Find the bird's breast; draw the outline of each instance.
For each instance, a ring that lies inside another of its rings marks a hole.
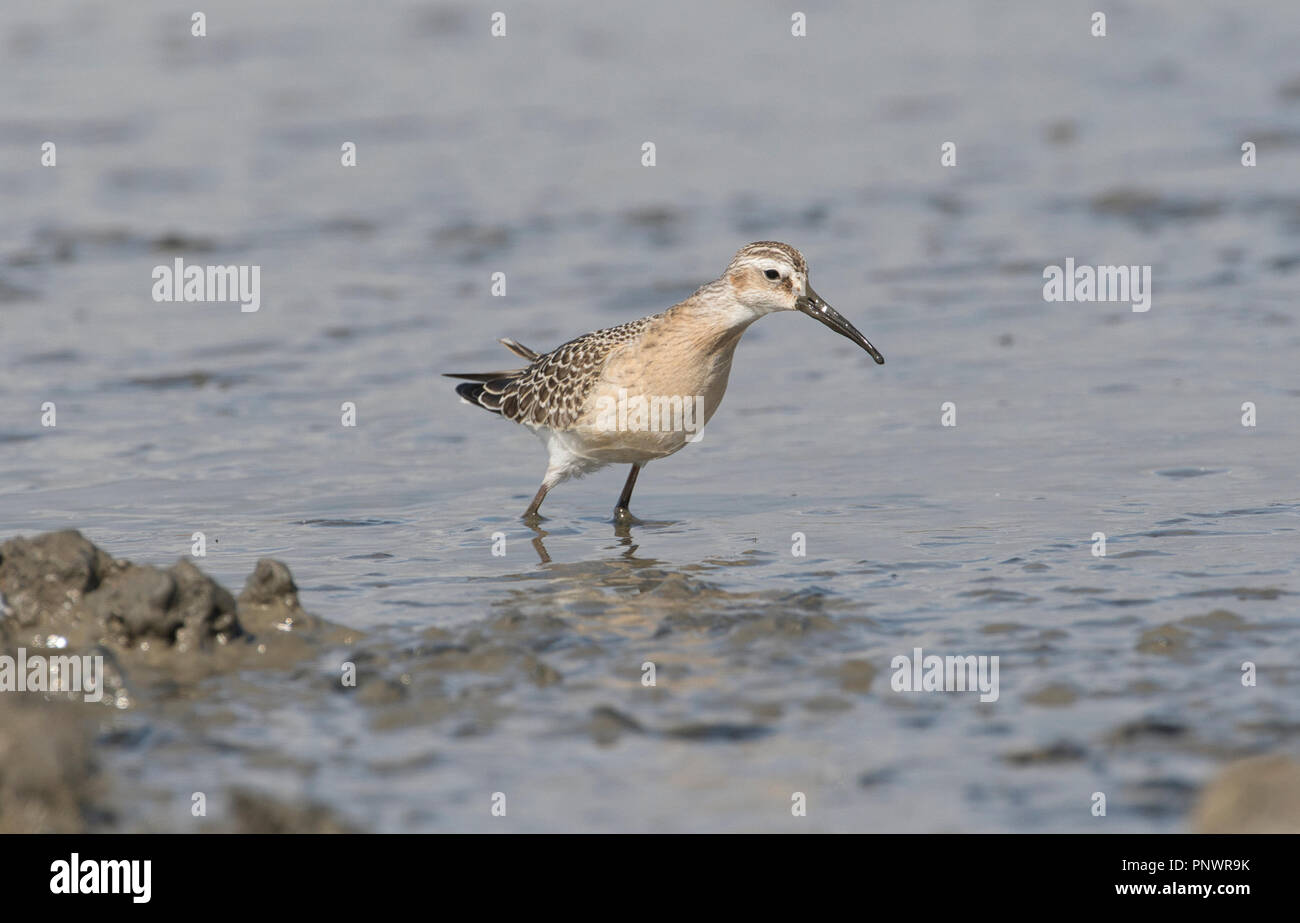
[[[596,395],[641,395],[648,403],[657,399],[659,406],[670,404],[675,407],[677,398],[703,407],[705,423],[713,415],[725,394],[735,348],[743,331],[680,330],[652,331],[611,359],[600,379],[596,391]]]

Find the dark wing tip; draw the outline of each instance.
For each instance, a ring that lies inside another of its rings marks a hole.
[[[502,390],[512,379],[497,379],[486,382],[476,381],[466,381],[456,386],[456,393],[465,400],[493,413],[502,414]]]

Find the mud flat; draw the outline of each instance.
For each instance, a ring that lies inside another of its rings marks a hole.
[[[358,634],[317,618],[303,610],[289,567],[275,559],[261,559],[237,597],[185,559],[165,569],[114,558],[74,530],[8,540],[0,546],[0,691],[0,801],[0,832],[70,832],[115,828],[121,819],[94,757],[105,714],[185,696],[207,677],[256,669],[287,670],[333,646],[349,644]],[[232,829],[320,830],[345,829],[312,806],[277,806],[263,795],[231,789],[236,809],[225,823]],[[79,675],[68,675],[75,659],[86,665]],[[46,667],[56,660],[62,664],[63,675]]]
[[[383,828],[368,811],[329,795],[316,780],[330,770],[331,746],[364,766],[359,777],[383,785],[441,762],[441,754],[423,748],[410,757],[395,757],[382,741],[405,730],[423,739],[442,730],[456,740],[478,739],[564,677],[539,652],[555,645],[567,624],[552,617],[511,612],[450,630],[435,627],[364,634],[317,617],[303,609],[290,569],[278,560],[261,559],[236,596],[185,558],[165,569],[115,558],[74,530],[8,540],[0,545],[0,815],[0,832],[342,832]],[[304,740],[320,741],[321,758],[303,755]],[[66,677],[74,660],[85,665],[72,689]],[[192,814],[191,798],[204,792],[206,813]],[[92,690],[84,681],[100,674]]]

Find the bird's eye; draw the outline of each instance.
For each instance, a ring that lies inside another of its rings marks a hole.
[[[770,280],[777,280],[780,276],[779,272],[774,269],[769,269],[765,271],[765,276]]]

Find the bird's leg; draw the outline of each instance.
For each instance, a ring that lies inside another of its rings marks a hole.
[[[522,518],[526,520],[532,520],[541,518],[538,511],[549,490],[548,484],[543,483],[540,487],[528,508]]]
[[[627,480],[619,497],[615,511],[615,520],[629,519],[633,518],[629,508],[630,500],[641,466],[640,464],[633,464]]]

